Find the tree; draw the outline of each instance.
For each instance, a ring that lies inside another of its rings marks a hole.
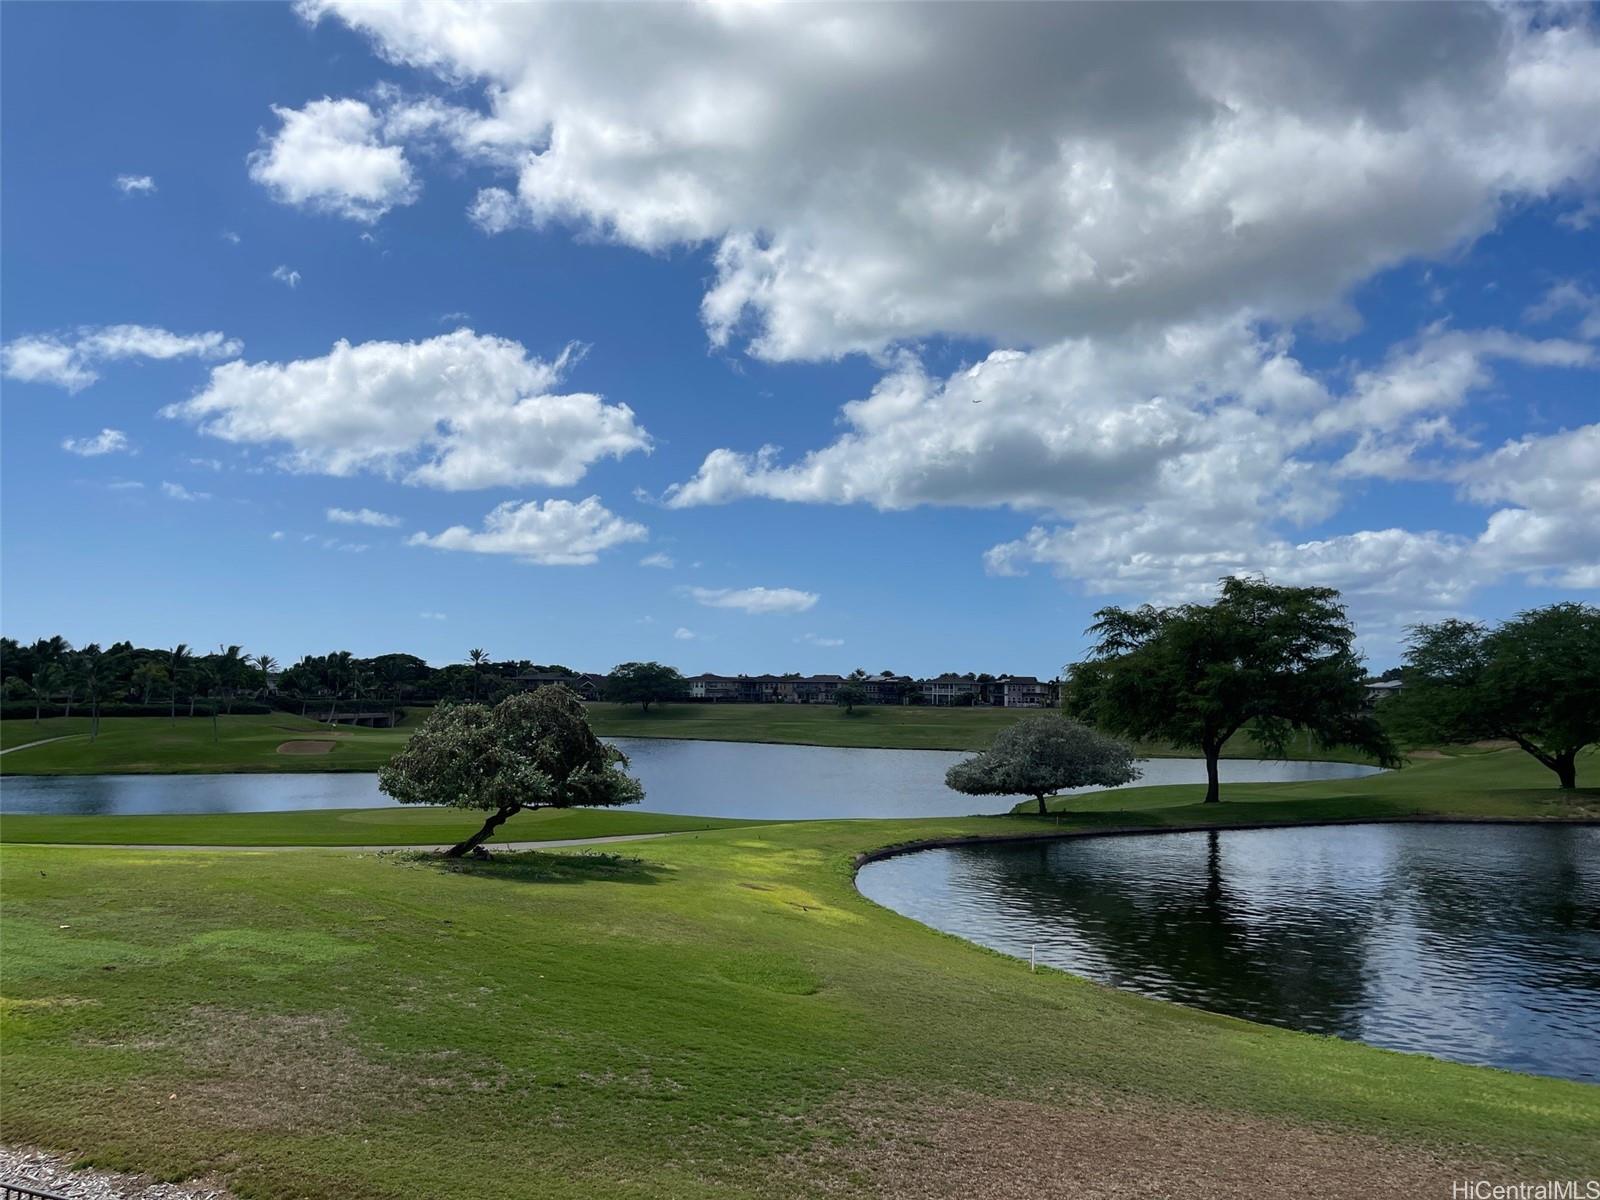
[[[489,663],[489,657],[487,652],[480,648],[475,648],[469,651],[469,659],[473,672],[473,701],[478,699],[481,674],[482,667]]]
[[[1521,613],[1491,631],[1481,624],[1455,620],[1415,626],[1410,631],[1401,693],[1383,706],[1383,717],[1407,740],[1459,743],[1491,738],[1508,738],[1557,775],[1560,789],[1576,788],[1576,759],[1583,747],[1600,741],[1600,608],[1569,602]]]
[[[1218,759],[1227,740],[1247,723],[1265,750],[1282,757],[1295,730],[1304,730],[1323,747],[1350,746],[1366,752],[1386,766],[1399,766],[1399,757],[1385,732],[1365,709],[1364,671],[1353,646],[1354,633],[1334,588],[1276,586],[1263,579],[1226,578],[1215,604],[1127,610],[1113,606],[1099,610],[1090,632],[1098,636],[1091,660],[1071,666],[1063,705],[1069,714],[1114,734],[1201,750],[1207,763],[1207,804],[1219,801]]]
[[[851,681],[841,684],[834,692],[834,702],[845,707],[847,715],[851,715],[855,705],[868,703],[869,697],[865,688],[858,682]]]
[[[492,708],[476,704],[442,706],[434,710],[405,747],[379,771],[379,788],[400,803],[438,805],[485,811],[491,814],[475,834],[445,851],[448,857],[461,857],[477,847],[508,819],[524,809],[630,805],[644,798],[642,786],[620,769],[628,762],[621,752],[599,741],[590,728],[582,702],[567,688],[557,685],[513,695]]]
[[[167,682],[168,676],[166,668],[160,663],[152,659],[147,659],[134,669],[130,682],[132,687],[140,693],[141,703],[146,705],[150,703],[151,692],[161,685]]]
[[[1000,731],[990,748],[948,769],[946,786],[968,795],[1025,795],[1035,797],[1040,815],[1047,813],[1045,797],[1065,789],[1090,786],[1112,787],[1131,782],[1140,776],[1129,745],[1059,715],[1025,718]]]
[[[641,703],[642,711],[647,713],[651,704],[680,699],[687,695],[687,686],[677,669],[653,661],[623,663],[614,668],[607,680],[605,692],[607,699],[622,703]]]
[[[188,644],[179,643],[170,652],[169,664],[170,674],[170,708],[169,721],[175,727],[177,691],[181,677],[186,670],[193,656]],[[191,698],[191,717],[193,707]]]
[[[35,669],[32,684],[32,689],[36,704],[35,724],[39,724],[43,705],[48,703],[57,690],[64,684],[65,673],[60,665],[52,662],[43,664]]]

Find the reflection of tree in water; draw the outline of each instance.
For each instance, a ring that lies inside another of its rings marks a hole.
[[[1111,984],[1245,1018],[1340,1036],[1355,1037],[1366,994],[1364,975],[1367,936],[1375,905],[1369,896],[1319,891],[1317,905],[1308,908],[1298,894],[1282,907],[1272,897],[1247,893],[1230,882],[1219,833],[1164,835],[1158,839],[1069,842],[957,852],[954,868],[961,885],[991,898],[996,919],[1014,922],[1019,913],[1038,934],[1045,961]],[[1248,842],[1228,845],[1228,857],[1250,853]]]
[[[1535,991],[1581,989],[1591,992],[1600,1005],[1600,853],[1600,830],[1522,826],[1487,829],[1442,828],[1416,832],[1400,856],[1394,878],[1407,887],[1411,901],[1408,916],[1438,955],[1465,960],[1485,986],[1500,985]]]

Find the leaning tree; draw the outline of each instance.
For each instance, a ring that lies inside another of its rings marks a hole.
[[[1411,628],[1400,694],[1383,704],[1382,715],[1400,735],[1412,741],[1455,743],[1502,738],[1512,741],[1556,775],[1561,789],[1576,789],[1577,757],[1585,746],[1600,742],[1600,607],[1568,602],[1524,612],[1494,628],[1455,619]]]
[[[477,833],[449,848],[446,855],[457,858],[470,852],[517,812],[537,808],[606,807],[636,803],[643,798],[643,787],[620,769],[627,761],[623,753],[601,742],[590,728],[582,701],[570,689],[556,685],[510,696],[492,708],[477,703],[437,707],[411,739],[379,772],[379,788],[398,802],[475,809],[490,814]]]
[[[1224,578],[1219,599],[1210,605],[1100,609],[1089,631],[1098,637],[1090,660],[1070,666],[1064,706],[1070,714],[1120,736],[1200,750],[1207,763],[1207,804],[1219,801],[1219,756],[1228,739],[1247,724],[1266,752],[1282,757],[1295,730],[1304,730],[1323,747],[1347,746],[1361,750],[1386,766],[1399,766],[1399,755],[1382,728],[1366,710],[1365,672],[1353,646],[1354,632],[1334,588],[1276,586],[1261,578]]]
[[[1141,773],[1134,763],[1130,746],[1063,716],[1049,715],[1023,719],[1000,731],[989,749],[948,769],[946,785],[968,795],[1025,795],[1035,798],[1040,815],[1047,813],[1046,797],[1066,789],[1091,786],[1114,787],[1134,781]]]

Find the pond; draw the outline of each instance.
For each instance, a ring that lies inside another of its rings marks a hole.
[[[966,754],[940,751],[852,749],[749,743],[623,738],[611,740],[630,756],[631,768],[646,786],[645,809],[658,812],[757,819],[794,819],[935,816],[1008,811],[1013,799],[967,797],[946,789],[943,773]],[[386,806],[392,802],[378,791],[372,774],[299,774],[8,776],[0,783],[0,813],[199,813]],[[1236,760],[1222,763],[1224,781],[1284,781],[1358,777],[1375,769],[1354,764]],[[1203,782],[1203,762],[1187,759],[1156,759],[1145,763],[1144,784]]]
[[[1040,962],[1143,994],[1271,1024],[1515,1070],[1600,1083],[1600,827],[1453,824],[1355,826],[1091,838],[930,850],[868,864],[857,877],[861,892],[886,907],[945,931],[1026,959],[1034,946]]]

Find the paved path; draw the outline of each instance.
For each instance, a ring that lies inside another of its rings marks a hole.
[[[10,754],[14,752],[31,748],[74,737],[85,736],[82,734],[69,734],[43,739],[7,748],[0,751],[0,755]]]
[[[127,843],[6,843],[14,848],[29,845],[56,848],[82,848],[170,851],[245,851],[254,852],[320,850],[351,852],[368,852],[414,850],[444,850],[448,845],[431,846],[425,843],[414,843],[399,845],[206,845]],[[489,850],[532,850],[650,840],[703,831],[664,832],[582,838],[487,843]]]

